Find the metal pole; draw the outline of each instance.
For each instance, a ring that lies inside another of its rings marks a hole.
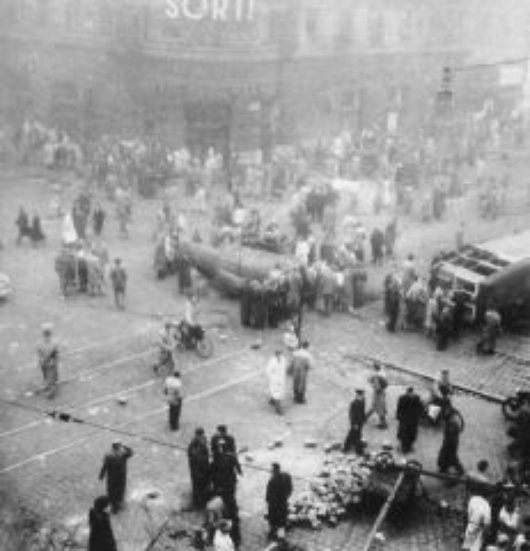
[[[385,503],[381,509],[375,522],[369,534],[366,542],[363,548],[363,551],[370,551],[375,538],[379,531],[382,525],[385,520],[391,506],[403,481],[405,476],[403,471],[398,478],[392,490]]]

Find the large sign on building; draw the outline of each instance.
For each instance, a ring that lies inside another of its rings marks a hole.
[[[254,20],[255,14],[255,0],[166,0],[166,5],[165,12],[168,18],[175,20],[182,19],[196,21],[210,20],[224,22],[249,22]]]

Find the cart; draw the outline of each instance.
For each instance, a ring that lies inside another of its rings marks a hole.
[[[418,494],[418,484],[421,472],[421,464],[414,462],[410,462],[405,465],[398,465],[390,464],[387,466],[377,465],[373,467],[363,494],[363,504],[365,508],[378,512],[395,490],[395,492],[388,514],[390,519],[396,519],[401,518],[410,508]]]

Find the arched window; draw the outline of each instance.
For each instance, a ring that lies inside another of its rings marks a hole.
[[[79,30],[80,26],[81,19],[80,8],[79,0],[67,0],[65,8],[65,26],[67,30],[76,32],[75,31]]]

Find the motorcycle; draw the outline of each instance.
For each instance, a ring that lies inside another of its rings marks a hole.
[[[213,346],[213,342],[201,326],[197,325],[197,326],[190,327],[183,323],[181,323],[177,328],[175,333],[176,343],[176,349],[180,351],[185,350],[193,350],[202,358],[206,359],[212,356],[214,350]]]
[[[201,326],[196,326],[190,327],[183,323],[177,324],[172,324],[173,329],[170,342],[163,345],[159,344],[160,348],[159,358],[153,369],[158,376],[167,376],[172,373],[177,365],[176,353],[186,350],[194,350],[199,357],[206,359],[212,356],[214,351],[213,342]]]
[[[505,418],[510,421],[517,421],[524,409],[530,410],[530,390],[517,389],[514,395],[506,398],[502,404],[502,411]]]

